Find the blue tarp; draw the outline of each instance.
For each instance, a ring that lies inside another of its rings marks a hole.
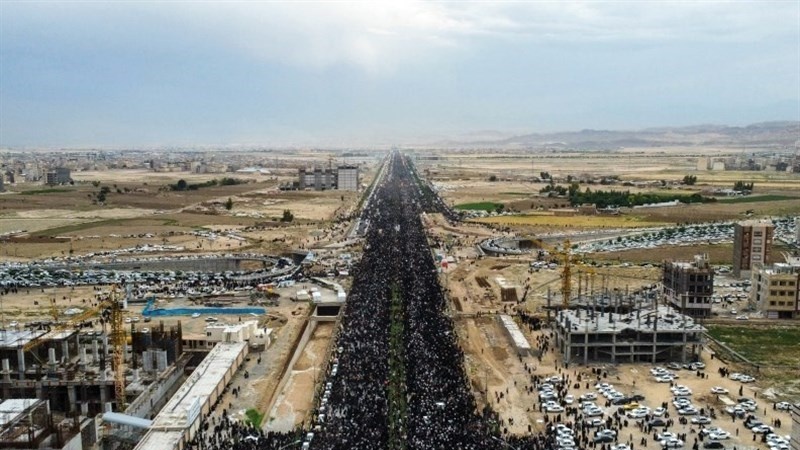
[[[193,308],[189,307],[183,308],[158,308],[154,307],[155,298],[151,298],[142,312],[142,316],[149,317],[182,316],[188,316],[196,313],[210,315],[235,315],[256,314],[260,315],[266,313],[266,309],[259,307],[233,308],[223,307],[199,307]]]

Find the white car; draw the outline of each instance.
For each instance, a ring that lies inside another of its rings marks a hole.
[[[659,407],[654,410],[653,411],[653,416],[658,417],[662,417],[667,412],[666,408],[660,407]]]
[[[600,407],[596,407],[594,408],[589,408],[584,410],[584,416],[589,417],[601,416],[603,415],[603,411]]]
[[[575,447],[575,444],[574,439],[570,438],[560,438],[556,440],[557,444],[561,447]]]
[[[612,437],[616,437],[618,433],[614,430],[610,429],[602,429],[595,432],[595,436],[599,436],[604,435]]]
[[[562,406],[558,405],[549,405],[545,407],[545,411],[549,413],[557,413],[564,412],[564,408]]]
[[[585,425],[589,427],[596,427],[603,426],[605,422],[601,419],[595,418],[591,419],[586,419],[584,422]]]
[[[633,419],[639,419],[644,418],[646,417],[648,413],[646,410],[642,409],[633,409],[635,410],[628,411],[626,414],[627,417]]]
[[[712,440],[725,440],[730,438],[730,434],[726,431],[719,429],[718,431],[712,432],[708,434],[708,438]]]
[[[678,410],[678,414],[681,415],[694,415],[699,413],[699,411],[693,406],[688,406]]]
[[[660,383],[668,383],[674,381],[674,378],[673,378],[669,376],[659,376],[655,378],[656,381]]]
[[[575,399],[573,395],[568,395],[564,397],[564,403],[568,405],[569,405],[573,404]]]
[[[709,424],[711,423],[711,419],[709,417],[700,415],[692,418],[691,421],[692,424],[703,424],[701,425]]]
[[[677,398],[673,401],[673,405],[678,409],[684,408],[692,405],[691,401],[685,398]]]
[[[742,402],[737,405],[738,407],[747,411],[752,412],[756,411],[757,407],[758,406],[754,403],[750,402]]]
[[[671,439],[677,439],[677,435],[675,433],[669,432],[663,432],[661,433],[656,435],[657,440],[659,441]]]
[[[750,383],[755,381],[755,378],[751,376],[747,375],[742,375],[739,377],[739,381],[743,383]]]
[[[631,450],[629,446],[627,444],[621,443],[619,444],[617,444],[611,447],[611,450]]]
[[[741,315],[736,317],[736,320],[749,320],[749,317],[745,315]]]
[[[700,434],[704,435],[708,435],[714,433],[720,432],[724,432],[724,430],[716,426],[712,426],[712,427],[701,428],[700,433]]]
[[[775,407],[778,410],[790,410],[791,408],[791,404],[788,402],[780,402],[776,404]]]
[[[714,386],[716,387],[712,387],[711,392],[714,394],[728,394],[729,392],[728,390],[724,388],[719,386]]]
[[[681,448],[684,446],[684,442],[682,440],[678,439],[666,439],[668,440],[664,440],[660,441],[661,446],[664,448]]]
[[[773,432],[773,428],[767,425],[759,425],[752,428],[751,429],[752,432],[762,434],[772,433]]]
[[[583,394],[578,398],[582,401],[592,400],[596,400],[598,395],[592,392],[588,392]]]

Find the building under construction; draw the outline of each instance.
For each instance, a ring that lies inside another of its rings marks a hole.
[[[562,309],[555,314],[556,344],[560,350],[565,364],[572,363],[587,364],[591,362],[628,363],[639,362],[655,363],[670,361],[678,361],[685,362],[698,354],[703,342],[704,328],[694,322],[693,318],[681,314],[667,306],[658,306],[631,310],[624,313],[590,309]]]
[[[110,335],[99,331],[80,331],[72,329],[34,330],[0,330],[0,393],[5,401],[0,404],[0,448],[88,448],[97,442],[96,427],[92,418],[101,413],[109,411],[122,411],[138,417],[151,417],[178,386],[184,377],[183,370],[188,357],[182,353],[182,335],[180,325],[168,327],[162,324],[146,330],[130,330],[124,339],[122,374],[124,398],[119,398],[117,386],[119,379],[114,372],[112,362],[115,352]]]

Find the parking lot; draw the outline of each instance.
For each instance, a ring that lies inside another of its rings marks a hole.
[[[764,392],[753,384],[757,379],[748,374],[724,373],[727,366],[704,351],[704,364],[690,367],[675,363],[658,367],[638,365],[623,365],[573,370],[563,369],[543,378],[537,385],[537,406],[552,438],[553,447],[562,450],[600,446],[614,450],[685,448],[730,449],[758,448],[764,450],[787,450],[791,422],[786,403],[768,398]]]

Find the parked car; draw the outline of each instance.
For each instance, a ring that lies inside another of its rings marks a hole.
[[[660,443],[662,447],[667,449],[672,448],[681,448],[684,446],[684,442],[682,440],[675,438],[671,439],[669,439],[660,441]]]

